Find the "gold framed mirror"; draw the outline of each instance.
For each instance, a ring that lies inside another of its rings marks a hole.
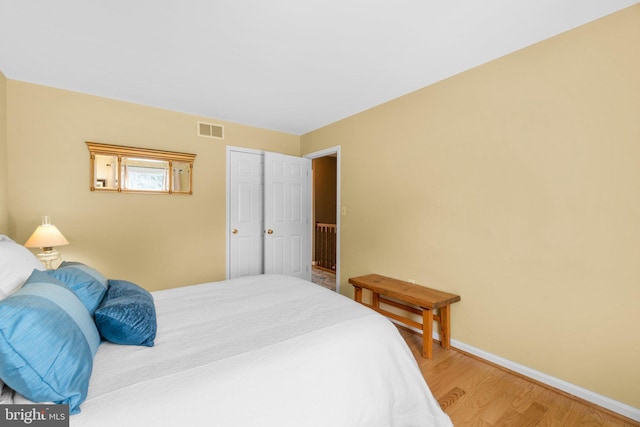
[[[193,194],[193,189],[192,173],[195,154],[132,147],[97,143],[93,142],[86,142],[90,153],[90,191],[105,191],[174,194]]]

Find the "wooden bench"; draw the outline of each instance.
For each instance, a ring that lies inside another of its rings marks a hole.
[[[450,348],[450,304],[460,301],[460,296],[395,279],[375,274],[350,278],[348,282],[355,287],[355,301],[367,306],[388,317],[423,331],[423,358],[432,359],[432,346],[433,320],[438,321],[440,329],[440,341],[443,348]],[[380,302],[422,316],[422,324],[403,316],[385,310],[380,307]],[[362,302],[362,289],[369,289],[372,293],[372,301],[371,305]],[[386,298],[383,295],[420,307],[418,308]],[[434,309],[438,309],[438,315],[434,314]]]

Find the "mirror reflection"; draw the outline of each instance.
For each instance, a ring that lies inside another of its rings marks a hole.
[[[169,162],[165,160],[158,160],[124,157],[121,162],[122,166],[121,174],[122,178],[122,190],[145,191],[168,191],[169,185]]]
[[[118,157],[114,155],[95,155],[95,182],[94,184],[96,188],[101,188],[115,190],[118,188],[117,171]]]
[[[146,192],[172,194],[192,194],[192,176],[193,162],[196,155],[192,154],[104,144],[86,142],[90,152],[91,191]]]
[[[173,192],[185,193],[190,191],[191,175],[191,169],[189,164],[185,162],[172,162],[172,168],[173,186],[172,188]]]

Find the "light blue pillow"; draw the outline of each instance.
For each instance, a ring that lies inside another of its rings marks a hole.
[[[82,263],[78,262],[63,261],[57,269],[70,268],[75,268],[83,271],[86,273],[91,275],[104,286],[105,290],[108,286],[108,281],[106,277],[96,270]]]
[[[109,280],[109,288],[100,306],[94,314],[95,322],[100,335],[106,340],[117,344],[132,345],[153,346],[157,330],[156,312],[153,297],[149,292],[137,285],[128,281],[116,280]]]
[[[70,405],[70,413],[74,414],[80,411],[79,406],[86,397],[93,364],[93,358],[100,343],[100,337],[95,325],[85,306],[65,284],[40,271],[34,271],[23,287],[6,299],[0,302],[0,378],[10,387],[30,400],[37,402],[52,402]]]
[[[81,267],[67,265],[59,267],[57,270],[48,270],[47,274],[63,282],[72,290],[85,306],[91,315],[95,312],[107,290],[107,285],[98,280],[94,275],[88,273]]]

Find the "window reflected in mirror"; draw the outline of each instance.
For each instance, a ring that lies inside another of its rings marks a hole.
[[[121,174],[123,183],[122,190],[141,191],[151,191],[166,192],[169,188],[169,162],[165,160],[158,160],[124,157],[121,162],[122,167]]]
[[[146,192],[172,194],[192,194],[192,173],[195,154],[174,152],[87,142],[90,153],[90,159],[91,191]]]

